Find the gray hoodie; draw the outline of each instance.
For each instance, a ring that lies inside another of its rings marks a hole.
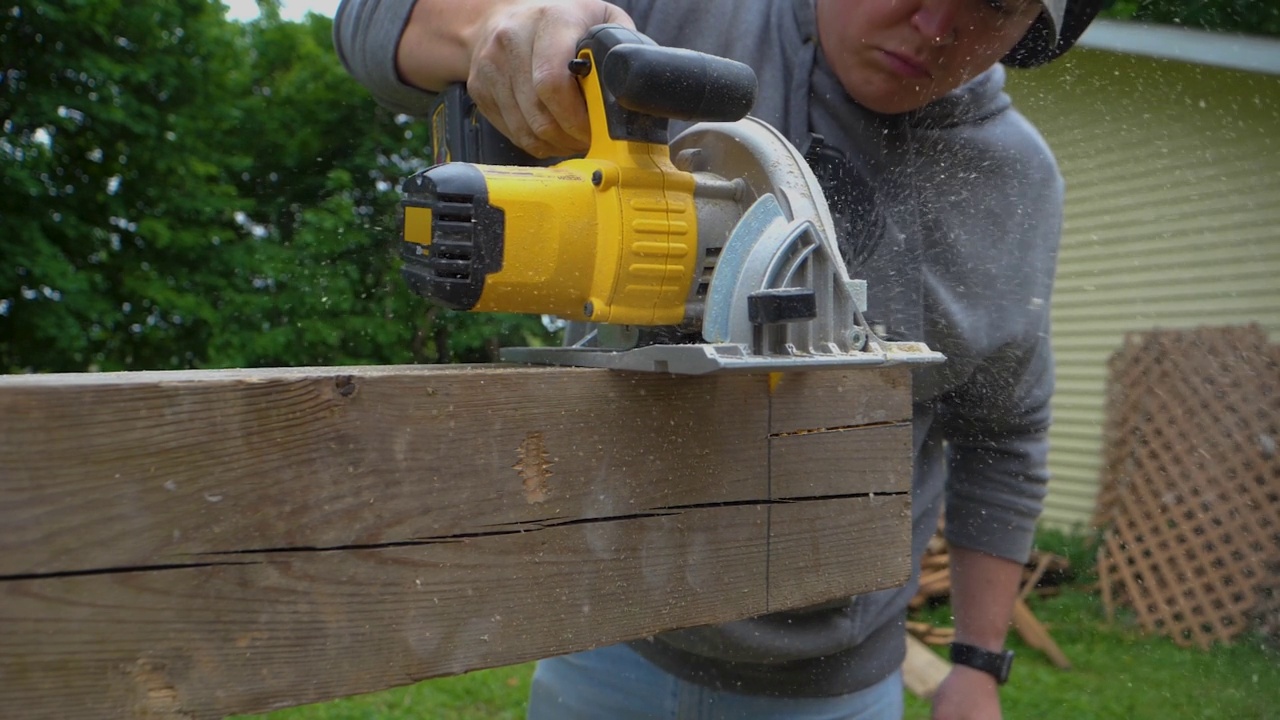
[[[893,339],[922,339],[949,358],[944,365],[916,371],[914,381],[913,551],[917,566],[945,500],[947,538],[956,545],[1020,562],[1028,556],[1047,481],[1046,460],[1053,368],[1049,337],[1049,302],[1061,225],[1063,185],[1049,148],[1003,93],[1004,68],[996,66],[962,88],[920,110],[894,117],[872,113],[849,98],[819,52],[812,0],[616,0],[657,43],[694,49],[740,60],[755,68],[761,87],[752,114],[774,125],[803,150],[816,132],[861,172],[892,229],[852,271],[870,283],[869,318]],[[914,573],[908,585],[825,605],[715,626],[667,633],[630,644],[641,655],[683,679],[737,692],[786,696],[829,696],[858,691],[886,677],[903,662],[905,608],[918,583]],[[421,115],[431,96],[401,83],[395,71],[394,51],[412,4],[407,0],[344,0],[336,18],[335,43],[344,65],[385,107]]]

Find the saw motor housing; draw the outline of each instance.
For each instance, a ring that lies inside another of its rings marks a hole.
[[[604,26],[582,41],[577,61],[593,133],[587,156],[566,160],[551,167],[442,163],[412,177],[405,183],[404,224],[405,275],[414,289],[455,309],[494,312],[545,313],[568,319],[622,325],[695,327],[700,314],[696,286],[708,249],[699,247],[699,238],[715,235],[700,230],[694,175],[673,166],[668,146],[667,119],[736,120],[745,115],[754,101],[755,75],[746,65],[700,53],[656,46],[648,38],[615,26]],[[690,90],[678,98],[658,91],[671,83]]]

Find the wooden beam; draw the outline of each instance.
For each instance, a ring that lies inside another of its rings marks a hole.
[[[771,388],[768,377],[748,375],[684,378],[578,369],[475,367],[388,367],[0,377],[0,708],[0,716],[20,718],[212,718],[306,703],[644,637],[657,632],[790,609],[905,582],[909,569],[910,375],[905,369],[865,369],[786,375]]]
[[[1015,601],[1012,618],[1012,625],[1023,640],[1031,647],[1044,653],[1055,667],[1062,670],[1070,670],[1072,665],[1069,659],[1061,649],[1046,628],[1038,620],[1024,600],[1020,598]]]
[[[905,688],[914,695],[926,700],[932,699],[941,684],[951,670],[951,664],[939,656],[925,643],[908,633],[906,637],[907,651],[902,667]]]

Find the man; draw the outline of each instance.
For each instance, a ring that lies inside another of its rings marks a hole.
[[[1061,223],[1062,185],[1051,153],[1002,92],[1006,64],[1043,64],[1067,49],[1098,10],[1091,0],[972,0],[570,0],[343,0],[335,26],[336,45],[345,65],[385,106],[421,115],[435,90],[464,79],[479,108],[496,127],[536,156],[555,156],[586,150],[586,106],[566,64],[587,28],[606,21],[636,27],[660,44],[687,47],[740,60],[754,67],[761,84],[753,115],[773,124],[797,146],[828,163],[827,197],[850,237],[841,238],[853,273],[871,283],[870,319],[893,339],[922,339],[949,357],[943,366],[917,371],[914,380],[915,470],[913,489],[913,549],[917,562],[945,503],[959,660],[933,699],[935,718],[998,718],[1005,633],[1044,491],[1052,364],[1048,335],[1048,306]],[[914,576],[908,586],[803,610],[680,632],[539,663],[530,700],[530,718],[897,718],[902,714],[901,677],[905,607],[917,584]],[[855,235],[879,226],[873,244]],[[878,213],[887,219],[877,225],[862,221]]]

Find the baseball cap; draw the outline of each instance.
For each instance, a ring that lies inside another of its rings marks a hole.
[[[1100,11],[1111,0],[1037,0],[1045,9],[1025,36],[1002,61],[1006,65],[1022,68],[1034,67],[1048,63],[1068,51],[1077,41]]]
[[[1064,19],[1068,0],[1038,0],[1044,7],[1045,13],[1052,23],[1055,40],[1059,37],[1063,27]]]

